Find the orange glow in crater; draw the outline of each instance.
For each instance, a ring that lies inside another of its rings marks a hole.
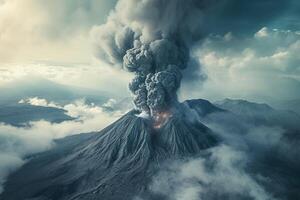
[[[166,111],[164,112],[155,113],[154,118],[153,116],[154,122],[153,127],[156,129],[158,129],[162,127],[168,120],[171,116],[172,118],[172,114],[169,112]]]

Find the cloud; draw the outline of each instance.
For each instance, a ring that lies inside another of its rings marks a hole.
[[[106,69],[100,70],[95,68],[105,68],[103,63],[97,63],[93,66],[87,64],[83,67],[77,63],[90,63],[92,55],[90,41],[94,39],[89,36],[91,28],[104,22],[110,10],[114,5],[116,1],[92,0],[83,1],[77,0],[72,1],[46,0],[1,0],[0,7],[0,63],[15,62],[23,65],[9,64],[1,64],[0,85],[3,80],[11,80],[15,75],[34,74],[46,76],[50,80],[54,79],[64,83],[80,85],[82,80],[82,85],[90,87],[105,87],[118,88],[118,91],[124,91],[126,83],[129,79],[123,82],[111,81],[111,77],[116,75],[118,79],[122,80],[130,75],[118,72],[112,72]],[[282,89],[278,91],[278,96],[294,97],[296,86],[298,84],[296,77],[293,73],[289,73],[287,78],[280,75],[266,77],[253,70],[248,70],[249,75],[258,77],[254,85],[251,79],[236,69],[229,73],[226,68],[216,66],[221,62],[246,62],[242,57],[251,58],[251,51],[246,51],[246,41],[263,40],[260,48],[271,43],[275,49],[285,39],[280,39],[276,42],[270,37],[270,33],[264,38],[253,37],[244,41],[235,39],[235,34],[239,35],[242,31],[253,35],[254,31],[263,26],[271,27],[264,33],[271,32],[273,27],[283,28],[296,27],[298,13],[294,11],[299,7],[299,3],[294,0],[285,1],[281,0],[275,2],[270,0],[263,2],[257,0],[249,2],[232,0],[228,1],[214,1],[214,6],[206,12],[200,14],[203,18],[197,26],[203,26],[203,30],[208,32],[203,33],[203,37],[217,33],[224,34],[231,30],[233,32],[223,39],[229,44],[240,51],[233,56],[241,58],[228,60],[229,55],[220,55],[226,46],[220,39],[210,37],[210,45],[220,44],[217,49],[201,54],[200,63],[209,68],[207,77],[194,69],[199,67],[196,59],[192,67],[187,67],[185,83],[195,78],[203,80],[210,76],[206,85],[198,82],[193,83],[193,87],[197,87],[197,91],[192,94],[186,94],[182,96],[202,96],[212,98],[229,95],[233,97],[262,95],[266,91],[270,91],[270,87],[267,87],[264,80],[274,78],[277,87],[284,85],[293,89],[287,90]],[[286,60],[293,55],[282,52],[274,56],[274,63],[276,58]],[[68,63],[68,66],[60,65],[53,66],[53,61],[59,63]],[[122,31],[115,40],[118,42],[122,41]],[[295,46],[291,51],[296,52],[298,47]],[[205,92],[200,92],[201,87],[205,87]],[[49,67],[45,67],[45,59],[48,63]],[[103,44],[106,42],[101,40],[97,43]],[[142,13],[130,13],[139,16]],[[185,86],[183,93],[189,90]],[[265,59],[264,63],[268,63],[268,59]],[[240,43],[245,43],[242,48]],[[125,19],[129,23],[131,19]],[[31,61],[37,61],[33,65]],[[268,42],[264,41],[269,37]],[[138,21],[143,19],[135,19]],[[212,60],[216,60],[215,64]]]
[[[0,62],[32,60],[39,60],[43,59],[47,60],[64,61],[85,61],[89,58],[90,52],[88,33],[92,26],[102,24],[117,0],[106,1],[104,0],[87,0],[83,1],[79,0],[68,1],[52,0],[0,0]],[[230,30],[236,32],[252,32],[260,26],[269,25],[273,27],[286,28],[295,28],[299,27],[298,19],[299,15],[298,9],[300,4],[295,0],[277,0],[276,2],[269,0],[263,2],[256,0],[252,2],[231,0],[229,1],[219,0],[214,2],[216,6],[203,14],[205,30],[209,33],[224,33]],[[126,4],[123,9],[130,8]]]
[[[207,200],[220,199],[226,199],[239,200],[248,199],[263,200],[284,199],[288,195],[296,195],[298,190],[294,188],[300,182],[296,181],[292,182],[294,175],[299,173],[300,162],[294,158],[298,151],[299,141],[297,132],[290,132],[291,130],[282,127],[282,124],[268,125],[260,120],[265,113],[257,113],[252,116],[254,120],[244,119],[245,115],[239,115],[228,112],[220,112],[210,114],[204,117],[197,118],[207,126],[217,135],[221,143],[217,146],[202,152],[196,157],[165,161],[160,167],[149,186],[149,190],[167,199],[187,199],[196,200],[203,199]],[[289,174],[284,173],[289,170]]]
[[[208,155],[194,159],[189,159],[185,161],[177,161],[169,163],[163,166],[163,169],[155,177],[151,186],[150,187],[152,191],[168,196],[168,199],[177,199],[175,200],[187,199],[196,200],[203,199],[207,200],[212,199],[226,198],[234,200],[235,199],[241,199],[270,200],[275,198],[270,195],[246,170],[247,158],[244,152],[235,149],[226,145],[223,145],[213,148],[208,151]]]
[[[43,79],[47,80],[64,85],[80,88],[83,88],[100,91],[104,91],[112,93],[116,96],[129,96],[129,92],[127,84],[130,79],[131,79],[132,75],[117,69],[114,69],[101,62],[95,61],[95,63],[88,64],[78,63],[68,63],[70,64],[63,63],[41,62],[37,62],[22,64],[13,63],[9,64],[5,64],[0,66],[0,82],[1,86],[11,85],[19,81],[29,81],[37,79]],[[114,77],[119,80],[116,81],[110,77]]]
[[[56,108],[64,108],[60,106],[55,104],[54,102],[49,102],[45,99],[43,99],[36,97],[32,97],[34,98],[22,99],[17,103],[24,104],[29,104],[35,106],[51,107]]]
[[[1,160],[0,169],[0,193],[4,192],[3,191],[2,185],[5,183],[5,177],[12,172],[24,164],[24,160],[23,160],[17,155],[12,155],[14,154],[9,155],[6,153],[1,153],[0,156],[0,162]]]
[[[7,175],[18,168],[26,161],[26,157],[33,154],[47,150],[55,145],[53,140],[67,136],[82,133],[86,133],[100,130],[118,118],[122,114],[121,111],[117,111],[106,113],[101,107],[93,105],[87,105],[82,99],[65,105],[60,105],[54,102],[49,102],[46,100],[35,97],[33,98],[21,100],[20,103],[28,103],[32,105],[40,106],[61,108],[64,109],[69,116],[76,118],[75,120],[58,123],[52,123],[45,121],[30,122],[28,127],[16,127],[5,124],[0,124],[0,178],[0,191],[2,190],[1,186],[4,182]]]
[[[36,60],[48,60],[74,62],[76,61],[81,62],[90,60],[89,29],[96,23],[101,23],[105,18],[115,1],[93,0],[88,0],[83,2],[79,0],[70,1],[48,0],[0,0],[0,63],[13,62],[20,62]]]
[[[201,96],[212,99],[219,99],[228,97],[237,98],[252,99],[260,101],[268,101],[273,98],[278,100],[285,99],[295,99],[300,97],[297,91],[300,85],[300,60],[298,54],[300,50],[300,33],[296,31],[272,29],[263,27],[250,37],[242,37],[234,36],[234,33],[230,33],[231,37],[229,38],[227,33],[225,36],[213,35],[206,39],[202,46],[195,51],[202,66],[202,70],[207,76],[206,82],[196,89],[194,96]],[[186,89],[188,85],[180,92],[187,95]]]

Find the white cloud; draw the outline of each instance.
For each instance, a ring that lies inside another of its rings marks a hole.
[[[171,199],[181,200],[184,199],[197,200],[201,199],[205,200],[225,197],[229,197],[229,199],[242,199],[269,200],[274,199],[271,195],[266,192],[262,185],[259,184],[245,169],[247,162],[247,156],[242,152],[225,145],[222,145],[217,147],[210,149],[208,155],[198,158],[185,161],[180,161],[170,162],[163,166],[163,168],[155,177],[151,186],[151,189],[156,193],[166,195]]]
[[[297,32],[281,30],[271,30],[265,27],[255,33],[253,37],[243,38],[233,37],[229,40],[223,37],[217,36],[210,36],[195,53],[199,60],[202,66],[202,70],[207,74],[207,81],[203,83],[202,88],[193,90],[191,95],[184,85],[181,91],[183,96],[201,97],[212,99],[219,99],[228,97],[237,98],[244,98],[262,101],[267,101],[271,98],[278,99],[287,99],[300,98],[299,92],[296,92],[300,85],[300,60],[298,55],[300,51],[300,36]]]
[[[263,27],[262,29],[255,33],[255,37],[259,38],[268,37],[269,33],[268,32],[268,28],[267,27]]]
[[[110,108],[114,108],[116,106],[117,102],[115,99],[109,99],[105,104],[104,102],[103,107]]]
[[[197,158],[187,158],[175,161],[167,161],[161,166],[160,170],[153,179],[151,186],[152,191],[168,197],[167,199],[192,199],[198,200],[223,199],[240,200],[245,199],[266,200],[277,199],[278,193],[282,193],[289,192],[290,187],[282,184],[293,178],[276,174],[279,168],[284,171],[284,169],[279,167],[273,170],[274,160],[279,159],[282,165],[286,165],[292,168],[298,166],[299,162],[294,158],[298,151],[299,141],[293,137],[293,143],[287,139],[287,130],[283,128],[278,123],[276,126],[256,124],[263,119],[257,114],[257,120],[251,122],[251,120],[244,120],[242,116],[237,116],[231,113],[220,113],[215,113],[199,119],[203,123],[207,126],[217,135],[220,140],[220,144],[204,152]],[[278,192],[274,188],[282,190]],[[278,182],[279,178],[283,180]]]
[[[11,62],[20,62],[36,60],[45,60],[75,62],[89,61],[91,56],[91,50],[89,42],[89,29],[95,24],[103,22],[106,16],[113,5],[115,1],[93,0],[88,0],[83,2],[79,0],[66,1],[54,0],[0,0],[0,63]]]
[[[57,105],[53,102],[49,102],[45,99],[40,98],[36,97],[32,97],[34,98],[22,99],[17,103],[24,104],[29,104],[35,106],[51,107],[56,108],[62,108],[61,106]]]
[[[23,165],[24,164],[24,160],[23,160],[17,155],[11,154],[7,154],[5,151],[4,153],[0,153],[0,162],[1,160],[0,169],[0,194],[3,190],[2,185],[4,184],[5,180],[4,178],[10,173],[17,169],[19,167]]]
[[[4,86],[7,84],[13,84],[13,83],[23,79],[28,80],[36,78],[49,80],[61,84],[81,88],[85,88],[100,91],[98,90],[105,91],[115,94],[125,96],[129,95],[128,87],[128,83],[132,76],[132,74],[107,66],[107,64],[100,63],[95,61],[95,63],[89,64],[75,64],[77,63],[69,64],[34,63],[20,64],[15,63],[5,64],[0,66],[0,85]]]
[[[64,105],[60,105],[54,102],[48,102],[46,99],[33,98],[19,101],[22,103],[28,103],[33,105],[62,108],[66,110],[66,114],[77,119],[70,121],[64,121],[60,123],[52,123],[45,121],[30,122],[28,127],[16,127],[5,124],[0,124],[0,178],[0,192],[1,190],[1,186],[4,182],[8,174],[19,167],[25,162],[24,158],[28,155],[44,151],[50,148],[54,145],[53,140],[67,136],[82,133],[86,133],[100,130],[115,120],[123,114],[118,111],[110,113],[106,113],[101,107],[93,105],[87,105],[82,99],[69,104]]]
[[[86,88],[111,90],[114,88],[123,95],[126,95],[128,74],[119,72],[108,67],[102,63],[94,61],[92,57],[92,46],[90,43],[90,29],[95,25],[103,23],[117,0],[106,1],[104,0],[88,0],[84,1],[78,0],[67,1],[55,0],[0,0],[0,87],[8,82],[24,78],[38,77],[47,79],[64,84]]]
[[[35,60],[57,60],[64,61],[69,60],[76,61],[88,60],[89,58],[88,34],[83,32],[79,33],[69,34],[65,36],[63,41],[58,39],[52,38],[48,36],[52,22],[53,16],[41,2],[36,0],[3,0],[0,6],[0,63],[13,62],[17,61],[20,62]]]

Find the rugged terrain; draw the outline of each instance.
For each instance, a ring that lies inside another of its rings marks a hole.
[[[287,111],[279,111],[267,105],[238,100],[227,100],[213,104],[206,100],[198,99],[186,101],[180,104],[176,110],[166,114],[168,118],[157,126],[150,119],[142,117],[135,111],[130,111],[118,120],[99,132],[87,133],[67,137],[56,141],[54,147],[49,151],[28,157],[28,161],[21,169],[10,175],[5,185],[4,191],[0,196],[0,200],[17,200],[21,199],[36,200],[94,199],[117,200],[134,199],[137,195],[147,200],[164,199],[170,198],[154,192],[148,187],[153,177],[168,160],[184,160],[201,156],[209,156],[206,151],[222,144],[229,145],[247,152],[247,165],[245,169],[247,173],[252,174],[255,180],[263,185],[265,189],[279,199],[298,199],[300,182],[296,177],[300,174],[299,168],[300,164],[296,158],[299,151],[299,126],[300,118],[297,114]],[[229,193],[220,197],[232,199],[249,199],[249,196],[237,196]],[[211,196],[207,195],[207,199],[219,199],[216,195]]]
[[[69,137],[62,140],[57,141],[56,147],[49,151],[41,154],[32,156],[29,162],[18,171],[11,176],[7,182],[5,190],[0,199],[100,199],[131,199],[137,194],[147,193],[147,185],[152,176],[156,171],[161,162],[167,159],[194,156],[198,154],[203,150],[216,145],[217,141],[211,130],[197,120],[189,116],[190,113],[184,111],[180,107],[175,114],[170,115],[168,120],[158,128],[154,128],[151,120],[137,116],[135,111],[131,111],[106,128],[99,132]],[[19,192],[14,192],[17,187]]]

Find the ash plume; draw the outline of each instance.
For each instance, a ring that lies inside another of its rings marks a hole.
[[[213,1],[199,0],[142,0],[119,0],[114,11],[109,16],[106,24],[96,27],[92,31],[92,35],[97,44],[96,53],[99,58],[113,65],[119,67],[135,74],[134,78],[128,86],[134,97],[134,102],[135,106],[139,111],[154,115],[169,109],[177,104],[177,97],[176,93],[179,87],[182,77],[182,71],[187,67],[189,59],[189,50],[194,42],[200,39],[202,34],[201,28],[203,24],[203,12],[211,6]]]

